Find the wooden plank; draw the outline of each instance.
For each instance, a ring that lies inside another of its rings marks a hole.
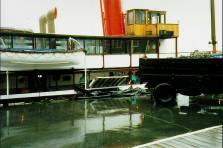
[[[148,148],[164,148],[164,147],[156,145],[153,145]]]
[[[218,125],[220,126],[216,126],[200,130],[193,132],[188,133],[164,139],[163,139],[149,143],[137,146],[135,148],[149,147],[153,147],[153,146],[157,147],[158,146],[163,147],[161,146],[167,147],[171,146],[172,147],[205,147],[221,147],[222,145],[222,125]]]
[[[222,142],[222,138],[218,137],[213,137],[209,136],[208,139],[208,140],[212,140],[218,142]],[[204,135],[200,134],[198,135],[202,137]]]
[[[173,147],[167,144],[161,143],[155,145],[166,148],[173,148]]]
[[[213,142],[209,140],[195,135],[191,135],[190,138],[192,138],[201,142],[209,144],[212,144]]]
[[[176,141],[183,143],[184,143],[188,146],[197,147],[204,147],[204,148],[209,146],[202,144],[204,145],[197,144],[199,143],[194,143],[190,141],[189,140],[182,137],[183,138],[177,138]]]
[[[163,142],[163,144],[169,145],[173,148],[177,148],[182,147],[182,146],[178,144],[173,142],[171,140],[167,142]]]
[[[222,135],[219,136],[219,135],[210,134],[200,133],[195,135],[197,135],[197,136],[209,138],[207,139],[211,140],[222,141],[222,136],[221,138]]]
[[[194,147],[189,145],[185,143],[183,143],[179,141],[175,140],[170,140],[172,141],[166,141],[166,143],[168,143],[172,142],[172,143],[177,145],[178,148],[186,148],[184,147],[190,148],[194,148]]]
[[[212,129],[214,130],[210,130],[213,131],[215,133],[221,133],[223,132],[219,129]]]
[[[222,135],[222,133],[221,129],[216,130],[218,131],[212,131],[212,130],[204,132],[200,132],[202,133],[209,134],[218,134]]]
[[[213,131],[211,130],[206,132],[211,133],[213,134],[218,133],[222,135],[222,133],[221,129],[216,130],[218,131]]]
[[[192,143],[193,143],[193,145],[197,147],[197,146],[204,147],[210,147],[211,145],[207,143],[202,142],[198,140],[194,139],[190,137],[182,137],[182,139],[186,140],[184,141],[188,141]]]

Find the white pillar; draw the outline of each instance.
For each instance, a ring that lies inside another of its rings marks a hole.
[[[85,75],[84,73],[85,77],[85,91],[87,88],[87,69],[86,56],[86,51],[85,53],[84,61],[85,67],[84,71]]]
[[[6,125],[8,129],[9,127],[9,118],[10,120],[9,116],[10,118],[10,113],[8,109],[6,112]]]

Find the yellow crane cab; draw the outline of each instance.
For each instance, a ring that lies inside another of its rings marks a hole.
[[[145,9],[130,9],[132,10],[128,10],[126,16],[126,31],[127,35],[139,36],[143,36],[158,37],[163,38],[178,37],[179,35],[179,28],[178,24],[167,24],[166,21],[166,12],[164,11],[157,11]]]

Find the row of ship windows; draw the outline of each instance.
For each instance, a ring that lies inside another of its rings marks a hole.
[[[76,39],[83,47],[87,52],[87,54],[115,54],[136,53],[156,53],[157,49],[157,41],[153,39],[133,39],[135,40],[128,39],[130,40],[122,39]],[[0,48],[3,48],[21,50],[27,49],[30,50],[66,50],[68,47],[68,39],[64,38],[51,38],[29,37],[13,36],[13,38],[10,36],[0,36],[1,41],[0,44]]]

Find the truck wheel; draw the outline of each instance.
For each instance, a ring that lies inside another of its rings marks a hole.
[[[153,97],[157,103],[157,104],[166,105],[175,105],[176,103],[176,91],[174,87],[167,83],[160,83],[162,84],[158,84],[153,91]]]

